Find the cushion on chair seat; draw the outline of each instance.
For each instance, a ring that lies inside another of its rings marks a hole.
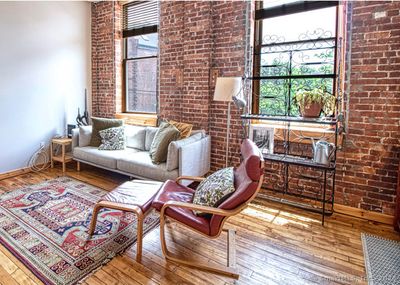
[[[185,186],[180,185],[173,181],[168,180],[163,185],[154,199],[152,205],[155,208],[160,211],[162,207],[166,202],[171,201],[178,201],[183,202],[192,203],[194,192],[194,190]],[[181,208],[175,207],[169,207],[166,211],[166,215],[193,228],[205,234],[210,235],[210,226],[209,219],[204,217],[200,217],[195,215],[192,210],[188,209]]]

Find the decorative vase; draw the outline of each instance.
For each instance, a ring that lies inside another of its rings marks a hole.
[[[307,118],[319,118],[323,107],[322,103],[318,102],[311,102],[313,103],[309,104],[302,109],[300,107],[300,112],[302,117]]]

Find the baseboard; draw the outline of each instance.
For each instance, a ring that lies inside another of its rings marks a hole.
[[[352,207],[339,204],[335,204],[334,207],[334,212],[347,215],[364,219],[368,220],[382,223],[386,224],[393,225],[394,217],[394,216],[389,215],[385,214]]]
[[[0,180],[1,180],[12,177],[19,175],[24,174],[31,172],[31,168],[29,167],[25,167],[23,168],[22,168],[6,172],[2,173],[0,173]]]

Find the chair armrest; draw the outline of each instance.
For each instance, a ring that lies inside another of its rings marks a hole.
[[[204,180],[205,178],[205,177],[189,176],[181,176],[177,178],[176,178],[175,182],[179,183],[182,180],[188,180],[200,182]]]
[[[197,210],[206,213],[219,215],[228,217],[234,215],[238,211],[234,210],[227,210],[206,206],[198,205],[191,203],[176,201],[169,201],[165,203],[161,209],[160,214],[162,216],[164,216],[164,211],[169,207],[188,208],[186,209]]]

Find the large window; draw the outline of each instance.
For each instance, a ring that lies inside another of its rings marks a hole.
[[[255,45],[253,77],[253,113],[281,116],[299,116],[299,110],[294,101],[294,95],[301,90],[312,90],[320,87],[335,96],[336,70],[337,28],[337,1],[282,1],[259,1],[256,13]]]
[[[135,1],[124,5],[124,38],[125,44],[124,55],[124,78],[125,84],[124,93],[124,112],[149,113],[157,113],[158,83],[158,6],[157,1]]]

